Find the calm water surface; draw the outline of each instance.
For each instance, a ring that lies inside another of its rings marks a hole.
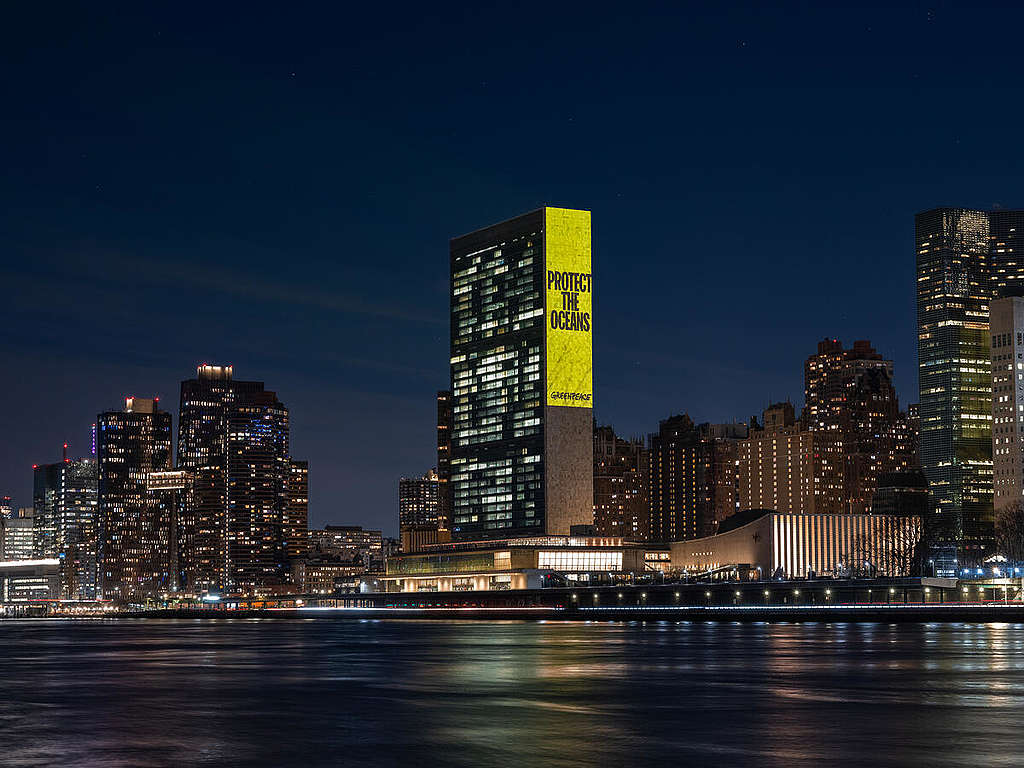
[[[997,624],[591,624],[514,622],[364,622],[318,618],[306,620],[0,621],[0,764],[7,766],[317,766],[344,765],[556,766],[683,765],[746,766],[1020,766],[1024,760],[1024,626]]]

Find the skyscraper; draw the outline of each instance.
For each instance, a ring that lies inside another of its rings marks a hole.
[[[181,382],[177,459],[177,467],[190,473],[193,484],[190,503],[184,511],[179,528],[179,539],[182,543],[179,553],[179,566],[183,578],[182,589],[195,594],[223,589],[227,579],[228,417],[230,410],[239,399],[265,390],[262,382],[234,380],[232,366],[206,365],[197,366],[196,378]]]
[[[133,600],[159,594],[172,588],[171,563],[171,519],[148,486],[150,473],[171,469],[171,414],[159,410],[158,399],[127,398],[124,410],[101,413],[97,419],[97,439],[100,587],[103,598]]]
[[[592,286],[589,211],[544,208],[451,240],[451,364],[453,415],[451,458],[452,538],[461,540],[569,533],[572,525],[592,523]]]
[[[291,471],[289,452],[289,412],[272,391],[263,391],[246,395],[234,403],[227,412],[226,590],[252,595],[284,585],[289,574],[283,525],[289,505],[288,482]]]
[[[66,458],[66,444],[65,457],[61,462],[34,466],[33,497],[35,510],[34,549],[36,558],[60,558],[60,563],[61,596],[70,599],[92,599],[96,597],[97,559],[97,466],[95,460],[88,458],[72,460]]]
[[[989,304],[1001,291],[1024,281],[1024,261],[1021,257],[1024,234],[1024,211],[981,211],[956,208],[938,208],[917,214],[915,222],[920,413],[920,460],[929,484],[932,502],[924,530],[939,574],[954,574],[959,564],[977,564],[993,551],[992,391],[990,349]]]
[[[594,525],[598,535],[627,538],[644,541],[650,537],[649,476],[649,453],[642,439],[627,440],[617,436],[611,426],[594,425]]]

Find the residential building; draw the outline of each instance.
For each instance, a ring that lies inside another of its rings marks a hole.
[[[291,459],[289,463],[289,471],[287,483],[288,498],[282,530],[285,547],[285,557],[291,562],[308,556],[309,546],[308,523],[308,462]]]
[[[155,596],[170,590],[173,584],[171,568],[171,518],[148,487],[149,473],[171,469],[171,415],[159,409],[159,400],[129,397],[123,411],[107,411],[97,417],[99,580],[98,588],[105,599],[133,601]]]
[[[618,437],[611,426],[598,426],[594,424],[594,527],[598,536],[611,536],[646,542],[650,535],[649,468],[649,453],[641,438],[626,439]]]
[[[751,509],[766,509],[789,514],[813,514],[816,510],[814,432],[803,428],[796,420],[793,406],[789,402],[773,404],[763,412],[763,425],[751,430],[748,438],[738,443],[738,498],[740,511]]]
[[[991,335],[990,356],[992,376],[992,447],[994,490],[994,507],[997,511],[1013,504],[1024,503],[1024,297],[1008,296],[993,300],[990,305],[990,329]],[[1024,291],[1024,282],[1012,287]],[[1020,255],[1024,261],[1024,250]]]
[[[893,362],[885,359],[866,341],[855,341],[851,348],[844,348],[839,339],[826,339],[818,343],[817,353],[809,357],[805,364],[805,404],[803,419],[806,427],[814,432],[816,462],[815,485],[815,509],[822,513],[869,513],[878,475],[907,468],[913,460],[913,455],[905,455],[911,448],[906,443],[904,417],[900,412],[893,380]]]

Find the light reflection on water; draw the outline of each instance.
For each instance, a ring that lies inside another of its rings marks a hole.
[[[1024,625],[846,624],[427,622],[361,622],[319,619],[252,621],[6,621],[0,624],[0,764],[12,766],[145,766],[497,765],[616,766],[651,762],[687,765],[1015,766],[1024,746],[1019,724],[1024,708]]]

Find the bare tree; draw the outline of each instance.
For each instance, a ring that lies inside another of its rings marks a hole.
[[[995,527],[996,541],[999,552],[1014,562],[1024,561],[1024,503],[1016,501],[997,511],[995,517]]]

